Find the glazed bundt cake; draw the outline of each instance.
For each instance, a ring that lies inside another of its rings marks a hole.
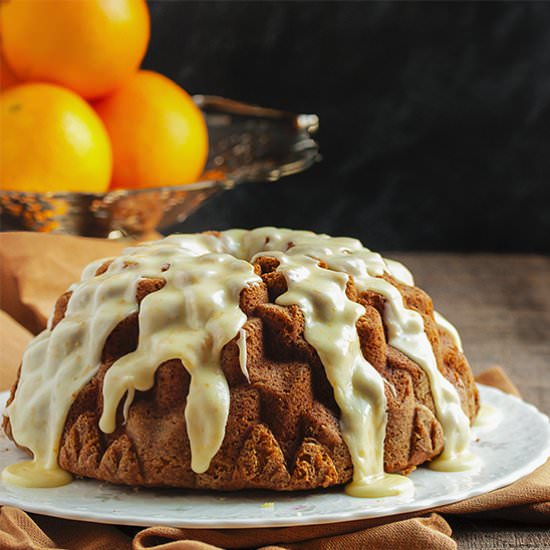
[[[350,494],[372,496],[395,493],[407,486],[407,478],[387,474],[405,474],[427,461],[436,469],[460,469],[469,466],[469,428],[479,409],[478,391],[454,327],[434,311],[430,298],[414,285],[410,273],[401,265],[367,249],[357,240],[267,227],[255,229],[172,236],[126,249],[120,257],[96,261],[84,269],[81,279],[59,298],[46,329],[29,344],[7,406],[4,429],[17,445],[31,453],[34,460],[9,466],[2,474],[7,482],[44,486],[66,483],[71,474],[126,485],[231,490],[258,488],[290,491],[348,484]]]

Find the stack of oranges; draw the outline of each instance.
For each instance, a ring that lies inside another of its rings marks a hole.
[[[88,0],[84,1],[44,0],[35,3],[24,0],[8,0],[0,4],[0,188],[21,191],[69,191],[102,192],[110,188],[134,188],[178,185],[196,181],[203,171],[208,149],[207,129],[202,114],[185,91],[169,79],[157,73],[139,69],[149,41],[150,21],[145,0]]]

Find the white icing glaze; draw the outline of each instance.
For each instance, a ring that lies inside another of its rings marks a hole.
[[[401,263],[390,259],[384,259],[387,267],[387,271],[393,278],[399,282],[410,286],[414,286],[414,279],[411,272]],[[434,310],[434,318],[438,327],[442,328],[447,331],[453,340],[456,346],[461,352],[463,351],[461,339],[457,330],[445,317],[438,312]]]
[[[473,425],[474,429],[477,431],[483,432],[490,431],[498,426],[502,419],[502,411],[490,405],[482,403]]]
[[[445,450],[438,465],[453,468],[465,457],[470,429],[455,388],[440,373],[420,315],[406,308],[399,290],[381,277],[385,271],[406,284],[412,284],[412,276],[403,266],[366,249],[358,240],[267,227],[250,231],[232,230],[216,235],[175,235],[128,249],[99,276],[94,275],[102,261],[95,262],[84,270],[81,282],[71,287],[72,295],[64,319],[51,331],[51,326],[33,341],[23,357],[21,378],[12,404],[7,408],[15,440],[33,451],[32,469],[55,476],[60,438],[67,413],[75,396],[98,369],[105,340],[116,325],[130,314],[138,311],[139,339],[137,349],[117,360],[106,373],[103,388],[104,407],[99,426],[105,433],[116,429],[116,409],[125,395],[123,418],[127,419],[135,390],[143,391],[153,387],[157,366],[170,359],[180,359],[192,377],[185,414],[192,455],[192,470],[204,473],[223,440],[229,405],[229,389],[220,367],[220,353],[225,343],[238,336],[240,366],[246,377],[246,333],[242,327],[247,318],[238,305],[242,288],[260,281],[249,262],[260,256],[276,257],[289,289],[275,301],[282,305],[297,305],[305,316],[305,339],[315,348],[323,364],[341,412],[342,432],[354,464],[354,480],[348,489],[351,495],[380,496],[402,492],[411,486],[402,476],[387,476],[383,469],[383,449],[386,421],[386,403],[383,377],[363,358],[355,325],[365,309],[346,296],[346,286],[351,275],[359,291],[373,290],[386,298],[385,318],[390,344],[419,364],[429,377],[437,413],[445,435]],[[137,284],[143,278],[164,279],[164,287],[146,296],[138,307],[135,296]],[[29,479],[28,467],[13,465],[2,474],[6,480],[17,484],[17,477]]]
[[[422,317],[419,313],[405,307],[402,297],[397,288],[381,278],[374,278],[367,284],[369,289],[383,295],[386,299],[384,318],[388,333],[388,343],[421,366],[428,376],[430,383],[438,420],[442,424],[445,440],[445,448],[440,459],[460,462],[468,448],[469,440],[469,421],[462,408],[458,392],[439,370],[431,344],[424,330],[424,325]]]
[[[138,348],[117,360],[106,373],[103,389],[104,409],[99,424],[101,430],[110,434],[116,427],[116,410],[124,394],[138,390],[143,391],[153,387],[155,374],[159,365],[171,359],[180,359],[192,377],[185,412],[186,424],[191,447],[192,469],[198,473],[205,472],[223,440],[229,407],[229,390],[220,366],[220,357],[223,346],[237,334],[246,320],[246,316],[239,307],[239,297],[244,286],[260,280],[249,263],[224,253],[212,254],[208,253],[199,256],[179,255],[159,258],[164,262],[169,261],[171,267],[161,274],[155,270],[159,267],[157,257],[149,264],[150,256],[141,264],[148,267],[145,272],[163,277],[167,282],[163,288],[146,296],[141,303],[139,311],[139,324],[140,330]]]
[[[181,359],[192,378],[185,413],[192,453],[192,468],[198,472],[205,471],[223,439],[229,404],[229,390],[219,364],[219,355],[223,346],[234,337],[247,319],[238,306],[242,287],[260,280],[249,263],[223,253],[218,239],[209,235],[182,235],[128,249],[111,263],[106,272],[96,277],[94,273],[103,262],[95,262],[83,271],[83,280],[71,288],[73,292],[64,318],[54,329],[42,332],[29,346],[23,357],[22,372],[14,400],[7,410],[15,440],[32,451],[38,478],[45,476],[44,472],[56,470],[60,438],[68,411],[76,395],[97,371],[106,338],[119,322],[138,309],[135,287],[142,278],[162,278],[167,282],[163,288],[146,296],[139,308],[140,337],[137,350],[117,360],[107,372],[103,386],[104,408],[99,427],[106,432],[114,431],[117,407],[123,396],[127,395],[124,407],[126,417],[135,390],[147,390],[153,385],[156,368],[167,359]],[[10,480],[14,482],[15,471],[11,468]]]
[[[239,351],[239,362],[241,370],[246,379],[250,384],[250,379],[247,367],[247,353],[246,340],[247,336],[245,328],[240,328],[239,335],[237,340],[237,344]]]
[[[383,445],[386,426],[386,402],[383,379],[362,354],[356,324],[365,311],[364,307],[348,298],[345,292],[349,277],[346,273],[320,268],[318,260],[298,253],[296,247],[289,249],[288,254],[271,252],[281,262],[277,270],[283,273],[287,282],[288,290],[276,299],[276,303],[282,305],[298,305],[303,313],[305,322],[304,338],[315,348],[323,365],[341,413],[340,422],[342,433],[354,465],[354,477],[350,494],[359,496],[359,486],[363,488],[362,495],[366,497],[367,487],[371,487],[369,497],[400,492],[411,482],[406,478],[397,486],[394,480],[399,476],[388,476],[383,469],[384,450]],[[389,483],[393,481],[392,492],[388,493]],[[375,484],[379,493],[372,494]]]
[[[412,273],[402,264],[398,261],[386,258],[385,261],[387,271],[393,278],[399,282],[410,286],[414,286],[414,279]]]
[[[463,350],[461,339],[459,334],[456,328],[442,315],[438,312],[434,310],[434,318],[438,326],[448,332],[458,350],[462,352]]]

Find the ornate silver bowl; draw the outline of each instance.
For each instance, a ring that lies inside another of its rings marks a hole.
[[[300,172],[308,168],[319,159],[318,143],[311,136],[317,131],[319,122],[316,115],[297,115],[277,110],[259,107],[214,96],[197,95],[193,98],[205,114],[209,135],[209,155],[204,175],[200,181],[186,185],[133,190],[117,190],[100,193],[59,192],[43,193],[0,191],[0,218],[3,230],[26,230],[62,233],[86,236],[116,238],[140,235],[165,228],[184,220],[209,198],[242,182],[275,181],[284,176]]]

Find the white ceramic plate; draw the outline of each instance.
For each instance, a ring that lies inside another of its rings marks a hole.
[[[288,494],[272,492],[237,492],[233,493],[195,492],[180,490],[139,490],[88,480],[79,480],[63,487],[52,489],[26,489],[0,484],[0,503],[19,507],[27,511],[57,517],[105,523],[144,526],[162,524],[177,527],[202,528],[245,528],[302,525],[338,522],[406,513],[452,503],[506,486],[531,472],[544,463],[550,455],[550,424],[548,418],[532,406],[517,398],[485,386],[480,386],[482,403],[490,405],[500,411],[500,423],[474,429],[472,449],[483,461],[482,469],[473,473],[444,473],[421,468],[410,474],[415,486],[415,494],[407,497],[389,497],[377,499],[360,499],[347,496],[342,488],[324,491]],[[7,465],[25,457],[2,433],[0,437],[0,470]],[[7,392],[0,395],[1,406],[6,402]]]

